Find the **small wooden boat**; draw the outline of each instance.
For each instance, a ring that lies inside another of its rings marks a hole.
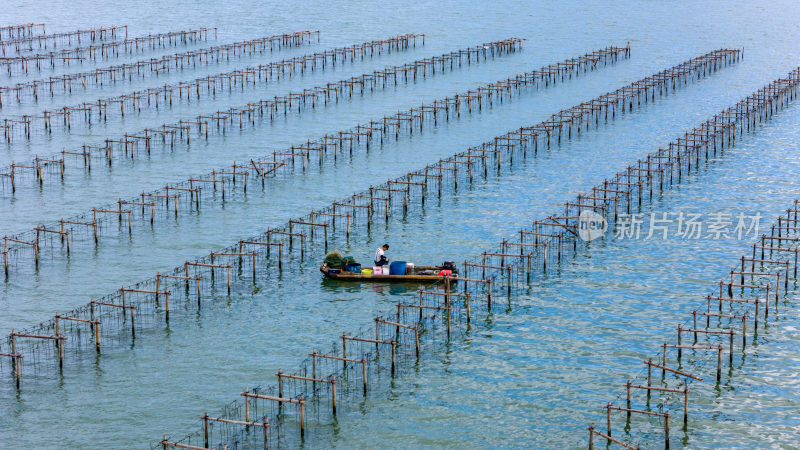
[[[444,276],[438,275],[440,271],[444,270],[444,266],[415,266],[413,274],[399,275],[377,275],[348,272],[341,269],[335,269],[329,268],[327,264],[323,263],[319,270],[326,276],[331,279],[342,281],[379,282],[434,282],[442,280]],[[456,276],[458,271],[454,271],[452,275]]]

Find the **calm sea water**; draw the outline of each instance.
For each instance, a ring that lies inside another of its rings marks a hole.
[[[718,47],[743,47],[745,58],[739,63],[513,169],[426,207],[425,213],[353,238],[347,250],[365,260],[379,242],[390,241],[394,258],[423,262],[465,258],[500,240],[529,221],[561,210],[561,203],[800,64],[797,8],[792,2],[708,3],[701,6],[676,3],[501,2],[492,4],[367,2],[252,5],[248,2],[181,2],[96,5],[92,2],[10,2],[0,16],[0,23],[45,22],[51,32],[116,23],[129,24],[129,35],[217,25],[220,43],[303,29],[320,29],[321,43],[281,52],[64,96],[40,103],[3,107],[0,117],[22,114],[295,55],[405,32],[426,33],[425,46],[200,103],[112,119],[108,123],[0,148],[0,165],[57,151],[206,111],[214,110],[513,35],[529,39],[523,52],[407,85],[401,85],[261,127],[179,147],[174,151],[84,175],[70,174],[64,186],[26,187],[0,201],[0,233],[12,234],[248,157],[256,156],[396,111],[604,46],[632,43],[632,58],[553,89],[527,92],[513,102],[386,145],[333,166],[289,179],[265,193],[255,192],[236,200],[123,239],[107,238],[97,250],[76,249],[66,266],[60,257],[44,261],[38,275],[23,271],[0,288],[0,333],[32,325],[126,284],[135,282],[337,199],[520,126],[535,123],[552,113]],[[586,444],[586,425],[603,417],[600,406],[623,391],[623,381],[641,371],[640,364],[700,300],[751,242],[735,240],[611,240],[595,245],[512,300],[510,307],[478,320],[463,337],[425,353],[418,367],[359,408],[344,408],[336,425],[319,426],[309,447],[433,446],[576,447]],[[0,448],[142,448],[161,435],[195,431],[202,411],[216,411],[248,385],[271,382],[277,367],[293,367],[311,347],[327,345],[338,333],[363,327],[403,295],[392,290],[348,289],[321,283],[315,261],[309,259],[300,269],[254,294],[243,292],[211,303],[199,314],[175,318],[168,330],[143,330],[132,348],[108,349],[100,359],[69,364],[60,377],[49,373],[28,381],[17,395],[9,379],[0,383]],[[781,315],[735,363],[721,390],[697,387],[693,418],[686,433],[675,433],[674,445],[697,447],[797,447],[800,443],[796,411],[800,405],[799,321],[791,298]],[[658,198],[651,210],[763,214],[765,226],[798,195],[798,108],[795,104],[682,185]],[[660,432],[642,423],[644,441],[660,446]],[[2,86],[21,80],[0,76]]]

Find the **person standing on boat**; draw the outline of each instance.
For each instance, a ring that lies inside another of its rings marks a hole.
[[[375,266],[381,266],[388,265],[390,260],[386,257],[384,253],[389,249],[389,244],[385,244],[378,248],[376,252],[374,260]]]

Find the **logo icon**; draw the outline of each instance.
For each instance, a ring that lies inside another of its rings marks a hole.
[[[608,225],[605,217],[593,211],[582,211],[579,216],[578,231],[579,237],[585,241],[589,241],[603,237],[604,233],[607,231]]]

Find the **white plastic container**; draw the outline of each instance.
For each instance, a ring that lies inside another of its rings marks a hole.
[[[373,275],[381,275],[383,274],[382,267],[383,266],[374,266],[373,269]]]
[[[415,267],[414,263],[410,263],[410,262],[406,264],[406,274],[410,274],[409,275],[414,273],[414,269]]]

